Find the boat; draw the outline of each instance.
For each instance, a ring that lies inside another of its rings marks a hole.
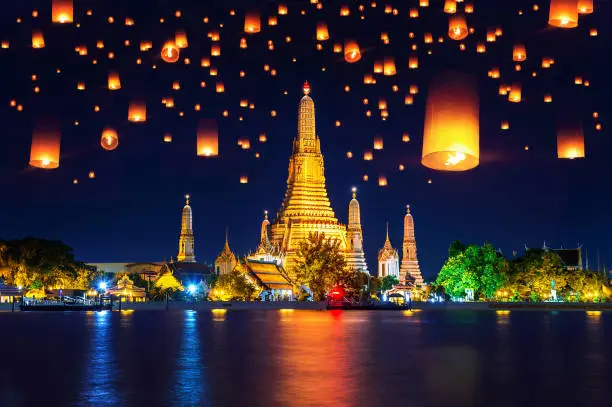
[[[400,305],[394,302],[382,301],[358,301],[346,296],[342,287],[336,285],[329,293],[327,300],[327,310],[407,310],[411,309],[411,304]]]
[[[101,297],[99,301],[86,300],[81,298],[64,297],[60,300],[35,300],[25,299],[25,301],[20,304],[20,310],[23,311],[78,311],[93,311],[112,310],[113,305],[111,297]]]

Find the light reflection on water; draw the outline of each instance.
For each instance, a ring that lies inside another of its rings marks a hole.
[[[188,405],[202,405],[206,397],[206,390],[207,384],[204,375],[204,368],[201,359],[200,339],[198,328],[198,315],[196,311],[190,310],[184,311],[184,321],[181,345],[177,355],[176,366],[176,381],[174,387],[174,391],[171,395],[169,404]]]

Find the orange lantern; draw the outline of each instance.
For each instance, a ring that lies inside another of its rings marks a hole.
[[[149,51],[152,47],[152,42],[150,41],[141,41],[140,44],[140,51],[143,52]]]
[[[382,187],[386,186],[388,185],[387,178],[385,176],[381,175],[380,175],[378,179],[378,185]]]
[[[593,1],[594,0],[578,0],[578,10],[579,14],[592,14],[594,10]]]
[[[244,28],[244,32],[250,34],[259,33],[261,30],[261,20],[259,12],[255,11],[248,11],[245,16]]]
[[[108,151],[111,151],[117,148],[119,141],[118,134],[114,129],[110,128],[105,128],[103,131],[100,142],[102,148]]]
[[[212,119],[201,119],[198,124],[197,139],[197,156],[202,156],[206,157],[217,156],[219,152],[218,147],[218,129],[216,120]]]
[[[464,7],[464,11],[466,14],[470,14],[474,12],[474,8],[473,4],[467,3],[466,3]]]
[[[349,63],[355,63],[361,59],[361,52],[359,46],[357,42],[353,40],[346,40],[344,46],[344,54],[345,60]]]
[[[328,29],[327,24],[323,22],[319,22],[317,25],[316,30],[316,39],[319,41],[325,41],[329,39],[329,33]]]
[[[128,120],[131,122],[146,122],[146,105],[144,102],[136,101],[132,101],[129,106],[128,113]]]
[[[216,93],[223,93],[225,90],[223,82],[217,82],[216,85],[215,90],[216,88]]]
[[[217,57],[221,55],[221,48],[219,44],[211,44],[211,56],[213,56]]]
[[[471,78],[465,75],[450,72],[442,76],[437,77],[430,86],[426,110],[422,155],[422,164],[429,168],[447,171],[465,171],[476,167],[479,163],[479,99],[476,87]]]
[[[278,14],[281,15],[287,15],[288,13],[288,9],[287,5],[283,4],[279,4],[278,7]]]
[[[275,26],[279,23],[278,22],[277,16],[270,16],[268,19],[268,25],[271,26]]]
[[[264,143],[267,142],[267,137],[265,133],[260,133],[259,137],[259,141],[260,143]]]
[[[416,95],[418,92],[418,86],[416,85],[410,85],[409,88],[409,93],[412,95]]]
[[[383,138],[381,137],[377,137],[375,138],[374,139],[373,146],[374,150],[383,150]]]
[[[449,25],[448,34],[451,39],[456,40],[460,40],[465,39],[468,35],[468,30],[466,18],[463,14],[456,14],[449,17]]]
[[[486,41],[489,42],[496,42],[497,37],[494,29],[491,29],[487,31],[486,36]]]
[[[551,103],[552,101],[552,95],[548,94],[547,93],[544,97],[544,102],[547,103]]]
[[[412,105],[414,103],[414,99],[412,95],[409,94],[405,96],[404,103],[406,105]]]
[[[585,146],[583,130],[581,125],[577,123],[573,123],[569,124],[562,124],[557,130],[557,154],[559,159],[566,159],[585,158]]]
[[[60,147],[61,135],[56,126],[49,123],[38,124],[33,133],[32,140],[29,165],[33,167],[45,169],[55,169],[59,167],[60,155]]]
[[[396,75],[396,71],[395,62],[393,57],[385,57],[384,60],[383,70],[383,74],[386,76],[391,76]]]
[[[526,49],[525,45],[521,44],[518,44],[513,46],[513,61],[518,62],[522,62],[526,60]]]
[[[409,57],[409,69],[418,69],[418,56],[415,54],[414,54]]]
[[[508,130],[510,127],[510,125],[508,121],[502,121],[501,126],[501,130]]]
[[[444,5],[444,12],[448,14],[452,14],[456,13],[457,9],[457,1],[455,0],[445,0]]]
[[[244,175],[240,176],[240,184],[248,184],[248,176]]]
[[[510,102],[517,103],[521,102],[522,98],[522,94],[521,85],[520,83],[513,83],[510,90],[508,95],[508,99]]]
[[[410,142],[410,137],[408,133],[404,133],[403,135],[402,133],[402,142],[406,143]]]
[[[433,43],[433,37],[431,33],[425,33],[424,38],[424,43],[429,44]]]
[[[597,28],[591,28],[589,32],[589,34],[591,37],[595,37],[598,36],[598,32]]]
[[[382,98],[380,98],[378,104],[378,108],[379,110],[383,110],[387,109],[387,104],[386,99]]]
[[[412,18],[417,18],[419,17],[419,13],[418,8],[411,8],[409,11],[409,17]]]
[[[363,160],[368,161],[372,161],[373,159],[373,154],[371,150],[366,150],[364,151]]]
[[[345,6],[341,6],[340,11],[340,16],[349,16],[350,14],[350,10],[348,6],[344,5]]]
[[[168,133],[165,133],[163,137],[163,142],[167,143],[171,143],[172,141],[172,134]]]
[[[486,51],[486,45],[483,43],[478,43],[477,45],[476,52],[479,53],[485,53]]]
[[[45,47],[45,43],[43,34],[40,30],[36,30],[32,32],[32,40],[31,38],[32,44],[32,48],[36,49],[40,49]]]
[[[374,84],[375,82],[375,81],[372,75],[370,74],[364,74],[364,84]]]
[[[121,84],[119,74],[115,72],[110,72],[108,75],[108,89],[111,90],[117,90],[121,89]]]
[[[174,63],[178,61],[180,56],[180,50],[178,46],[172,41],[167,41],[163,46],[161,52],[161,57],[165,62],[170,63]]]
[[[578,26],[578,0],[550,0],[549,20],[548,24],[555,27],[564,28],[574,28]]]
[[[188,40],[185,31],[180,30],[175,33],[175,39],[174,43],[179,49],[183,49],[188,47]]]
[[[422,7],[428,7],[429,5],[429,0],[420,0],[419,2],[419,6]]]
[[[52,0],[52,22],[55,23],[65,24],[66,23],[73,23],[73,0]]]
[[[342,44],[336,43],[333,47],[333,52],[336,53],[341,53],[343,52],[343,48]]]

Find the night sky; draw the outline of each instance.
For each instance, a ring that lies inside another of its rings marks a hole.
[[[392,244],[400,251],[405,205],[410,203],[415,221],[418,253],[424,277],[434,276],[444,262],[450,242],[456,238],[466,243],[491,243],[509,257],[526,244],[532,246],[575,247],[579,242],[587,248],[591,268],[612,262],[610,202],[611,147],[609,136],[610,40],[611,2],[595,1],[595,13],[580,16],[578,29],[548,28],[548,1],[536,1],[540,11],[533,11],[533,1],[474,1],[475,12],[466,16],[475,33],[463,41],[453,41],[447,36],[448,15],[442,11],[442,1],[430,0],[430,7],[419,8],[419,18],[409,18],[409,9],[418,6],[418,0],[378,2],[376,9],[362,2],[323,1],[320,11],[307,0],[286,2],[290,14],[278,17],[278,26],[267,26],[268,16],[276,14],[278,3],[246,1],[75,0],[75,24],[51,25],[51,0],[2,3],[0,39],[10,41],[10,49],[0,49],[0,237],[10,239],[28,236],[61,240],[74,248],[78,259],[87,262],[162,261],[176,255],[185,192],[192,195],[196,258],[211,264],[222,248],[227,226],[231,248],[240,255],[256,248],[264,209],[274,218],[285,193],[288,162],[297,128],[297,109],[305,79],[311,83],[325,165],[329,197],[340,221],[346,224],[352,185],[358,188],[367,261],[371,270],[375,270],[377,252],[384,242],[387,220]],[[479,86],[481,161],[476,169],[461,173],[436,172],[420,165],[427,86],[433,76],[447,69],[473,74]],[[54,118],[61,127],[61,163],[55,171],[28,167],[32,129],[40,118]],[[586,159],[566,160],[556,159],[556,122],[569,114],[582,120],[586,142]],[[218,119],[220,156],[213,158],[196,157],[196,130],[200,118]],[[168,64],[159,59],[161,46],[179,30],[186,30],[189,42],[178,63]],[[376,85],[364,85],[363,74],[372,73],[373,62],[394,55],[398,73],[394,76],[376,75]],[[363,52],[361,61],[349,65],[331,46],[348,38],[357,39]],[[209,30],[220,30],[221,57],[211,58],[220,75],[212,77],[199,61],[210,54]],[[128,103],[136,98],[147,102],[147,123],[127,122]],[[263,32],[251,36],[243,32],[245,10],[260,10]],[[523,102],[516,104],[497,94],[500,83],[522,83]],[[119,148],[109,152],[100,147],[101,131],[109,125],[119,132]],[[503,35],[482,54],[476,53],[476,43],[484,41],[487,28],[502,27]],[[521,72],[514,71],[512,46],[524,42],[528,55]],[[328,23],[331,38],[316,51],[315,28],[319,20]],[[361,158],[377,135],[384,137],[384,148],[368,163]],[[123,87],[118,91],[107,90],[107,72],[118,71]],[[31,49],[31,30],[43,31],[46,48]],[[403,105],[410,84],[419,85],[412,107]],[[389,119],[382,122],[377,103],[383,97],[389,105]],[[408,70],[408,56],[419,55],[419,69]],[[556,59],[551,69],[541,69],[542,56]],[[501,69],[501,80],[486,77],[492,66]],[[146,53],[139,50],[141,40],[152,40],[153,48]],[[247,137],[252,149],[242,151],[236,140]],[[167,109],[160,99],[174,96],[175,108]],[[576,74],[589,81],[590,87],[573,84]],[[241,98],[255,104],[254,110],[238,107]],[[216,80],[224,81],[225,93],[215,94]],[[350,4],[351,15],[341,18],[339,8]],[[398,15],[384,13],[386,3],[398,8]],[[89,55],[79,56],[74,48],[85,44]],[[386,175],[389,186],[378,187],[378,175]],[[434,44],[423,43],[426,31],[434,34]],[[381,31],[389,33],[390,45],[380,41]],[[172,133],[173,143],[162,143],[163,134]],[[501,120],[509,120],[510,130],[500,131]],[[267,143],[257,142],[261,131],[267,133]],[[545,93],[553,94],[553,103],[543,103]],[[276,77],[264,70],[265,63],[277,71]],[[238,48],[242,37],[247,38],[248,49]],[[76,90],[78,81],[86,82],[86,91]],[[402,144],[402,133],[409,133],[411,142]],[[240,175],[248,175],[249,184],[239,184]],[[21,112],[11,105],[11,99],[24,106]],[[135,26],[125,26],[125,17],[133,18]],[[180,81],[180,91],[172,90],[173,81]],[[598,37],[588,35],[591,28],[598,28]],[[98,40],[104,41],[104,49],[95,48]]]

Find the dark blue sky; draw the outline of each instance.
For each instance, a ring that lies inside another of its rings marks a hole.
[[[591,266],[612,261],[609,175],[612,171],[607,118],[609,110],[609,63],[604,56],[612,43],[605,24],[612,16],[609,3],[598,3],[594,15],[581,16],[579,28],[565,31],[546,27],[548,7],[542,2],[540,11],[532,11],[532,2],[514,1],[504,8],[495,2],[475,2],[475,13],[467,18],[477,32],[464,41],[468,49],[462,52],[445,34],[448,16],[441,11],[441,2],[431,0],[418,19],[408,19],[408,10],[419,3],[414,0],[407,6],[397,2],[399,16],[384,15],[382,2],[376,9],[366,6],[363,21],[355,4],[350,17],[339,17],[339,2],[326,2],[318,12],[308,1],[289,1],[289,15],[279,17],[279,26],[267,27],[267,16],[275,13],[275,2],[76,1],[75,19],[82,27],[50,25],[50,0],[5,7],[1,17],[0,39],[10,40],[11,48],[0,50],[0,121],[0,236],[5,239],[33,236],[61,240],[74,247],[78,259],[89,262],[160,261],[176,255],[184,193],[192,193],[196,258],[211,263],[222,248],[226,226],[230,232],[230,246],[240,255],[256,247],[263,210],[269,210],[273,218],[283,199],[292,142],[297,130],[297,109],[304,79],[311,83],[332,205],[341,221],[346,223],[351,186],[358,186],[368,266],[375,270],[377,252],[384,242],[385,222],[389,220],[391,241],[400,250],[405,204],[412,205],[420,263],[425,277],[435,276],[444,261],[450,241],[489,242],[509,256],[525,244],[573,247],[579,242],[588,249]],[[428,80],[440,70],[449,68],[474,74],[480,84],[481,165],[465,173],[438,173],[419,165]],[[33,123],[40,117],[54,117],[62,126],[61,167],[53,172],[27,168]],[[573,114],[583,119],[587,159],[570,161],[556,159],[555,123],[560,115]],[[195,156],[196,127],[200,117],[219,118],[220,156],[210,159]],[[187,31],[190,46],[181,54],[193,63],[168,65],[159,60],[159,48],[178,28]],[[198,61],[209,53],[210,41],[205,34],[220,24],[222,56],[212,60],[227,91],[223,94],[214,93],[215,78]],[[522,82],[524,102],[512,105],[496,93],[500,82],[486,77],[493,65],[502,69],[501,83]],[[394,55],[399,75],[392,77],[377,76],[377,85],[363,85],[363,73],[371,73],[373,61]],[[362,61],[349,65],[330,46],[347,38],[357,38],[364,51]],[[242,33],[244,10],[255,7],[262,12],[263,31],[250,37]],[[140,125],[127,122],[127,104],[136,97],[147,101],[148,121]],[[121,142],[114,152],[103,151],[98,144],[104,126],[117,128]],[[482,54],[475,53],[476,43],[484,40],[486,28],[501,26],[505,33]],[[317,21],[327,21],[331,36],[323,51],[315,50],[314,32]],[[511,57],[513,44],[526,43],[528,58],[521,72],[516,72]],[[360,159],[377,134],[384,138],[385,146],[370,163]],[[109,69],[120,73],[123,88],[113,93],[105,88]],[[31,29],[42,29],[47,48],[32,51],[30,41]],[[406,69],[412,43],[417,44],[420,66],[416,72]],[[420,86],[413,107],[402,104],[410,83]],[[380,96],[388,101],[390,118],[381,122],[376,105]],[[443,44],[423,45],[424,32],[446,37]],[[137,50],[140,40],[153,40],[153,49],[145,54]],[[235,144],[240,137],[249,137],[252,149],[243,151]],[[539,68],[543,56],[556,58],[552,70]],[[588,88],[572,84],[577,73],[591,82]],[[166,110],[160,100],[173,95],[177,107]],[[240,98],[255,102],[255,110],[239,108]],[[77,56],[74,47],[86,44],[89,56]],[[511,130],[502,133],[499,129],[501,120],[510,120]],[[380,32],[389,32],[391,45],[382,45]],[[378,175],[388,176],[387,188],[377,186]],[[13,98],[25,108],[19,113],[8,104]],[[279,71],[275,78],[263,70],[264,63]],[[167,131],[174,135],[171,145],[160,142]],[[552,92],[553,104],[543,104],[543,94]],[[136,20],[134,28],[123,25],[126,15]],[[238,48],[240,37],[247,37],[248,50]],[[86,81],[86,92],[76,91],[77,81]],[[268,143],[257,142],[259,132],[267,133]],[[411,135],[411,143],[400,142],[404,131]],[[599,28],[599,37],[588,36],[591,27]],[[170,89],[174,80],[181,82],[181,91]],[[238,184],[243,173],[249,177],[248,185]],[[104,40],[104,50],[95,49],[96,40]],[[274,41],[274,52],[267,49],[268,39]],[[97,173],[92,181],[86,177],[91,169]],[[231,117],[222,119],[221,112],[228,109]],[[270,109],[278,110],[277,118],[270,118]],[[594,131],[595,123],[602,123],[603,131]],[[108,16],[115,17],[115,25],[106,23]],[[198,102],[203,108],[197,113],[192,107]],[[346,159],[347,150],[354,152],[354,159]],[[101,106],[101,113],[93,113],[93,105]],[[592,119],[592,111],[599,111],[599,120]],[[93,17],[84,15],[87,8],[93,9]],[[30,17],[35,7],[40,17]],[[184,17],[173,17],[178,8]],[[371,181],[361,181],[366,172]],[[237,16],[228,15],[233,6]]]

